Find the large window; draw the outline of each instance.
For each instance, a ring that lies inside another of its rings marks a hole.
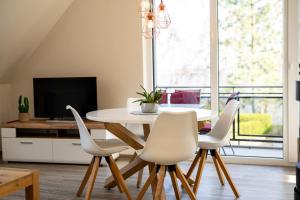
[[[168,3],[168,9],[172,18],[172,25],[166,30],[162,30],[159,36],[155,41],[155,56],[154,61],[155,65],[155,74],[154,78],[155,82],[155,87],[159,87],[164,89],[179,88],[197,89],[201,90],[202,97],[201,102],[205,104],[206,107],[210,108],[210,24],[210,5],[208,0],[176,0]],[[157,5],[161,0],[156,0]]]
[[[284,28],[283,24],[284,8],[284,0],[191,0],[187,1],[181,0],[166,1],[173,22],[168,30],[162,30],[158,38],[154,40],[154,87],[159,88],[197,88],[201,89],[200,103],[210,109],[210,93],[217,90],[219,94],[219,108],[221,112],[225,104],[226,98],[233,92],[240,92],[240,99],[242,106],[232,132],[232,147],[224,153],[245,156],[283,157],[283,60]],[[218,26],[218,37],[212,36],[211,31]],[[210,62],[212,58],[217,60],[218,66],[211,66]],[[218,48],[212,48],[210,41],[218,42]],[[212,67],[217,67],[218,74],[211,73]],[[218,10],[217,16],[209,11]],[[213,21],[217,24],[209,24]]]
[[[160,87],[167,86],[175,87],[180,86],[190,87],[201,86],[210,86],[210,23],[209,0],[175,0],[168,2],[168,9],[172,18],[172,24],[168,30],[162,30],[159,36],[156,40],[155,57],[155,85]],[[156,0],[157,5],[161,0]]]

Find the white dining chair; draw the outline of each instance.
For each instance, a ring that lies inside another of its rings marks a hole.
[[[126,123],[125,127],[132,132],[137,135],[144,140],[146,140],[146,137],[145,139],[143,128],[141,124],[134,124]],[[126,105],[128,112],[136,112],[141,110],[141,108],[139,102],[134,102],[140,98],[129,97],[127,100],[127,104]],[[142,180],[143,174],[143,169],[141,169],[140,171],[139,169],[136,185],[137,188],[140,188]],[[137,155],[135,152],[131,160],[133,160]]]
[[[77,196],[80,197],[88,181],[89,183],[85,196],[85,200],[89,200],[93,189],[99,166],[100,167],[101,158],[104,157],[117,183],[118,187],[120,191],[125,193],[128,199],[132,199],[125,182],[112,156],[112,154],[120,152],[129,148],[128,145],[119,140],[115,139],[103,140],[95,140],[91,138],[90,134],[78,112],[72,107],[68,105],[66,109],[71,111],[73,114],[77,124],[79,130],[81,145],[84,151],[93,156],[92,160],[88,168],[79,188],[77,192]]]
[[[222,185],[224,185],[224,181],[222,173],[223,172],[232,189],[234,193],[237,198],[239,197],[239,193],[231,178],[227,169],[218,151],[218,149],[224,146],[229,144],[230,138],[230,133],[229,131],[231,126],[239,107],[239,101],[235,100],[231,100],[225,107],[223,112],[219,118],[215,125],[209,133],[205,135],[198,135],[198,144],[199,150],[188,171],[185,177],[189,180],[192,173],[198,162],[199,162],[199,165],[194,184],[193,190],[195,194],[197,194],[203,170],[206,162],[207,156],[208,151],[210,151],[218,176]]]
[[[177,178],[179,179],[191,199],[195,200],[196,198],[185,177],[177,164],[182,161],[185,161],[193,157],[197,148],[197,124],[196,113],[193,111],[188,111],[186,112],[163,112],[159,115],[152,128],[147,140],[144,148],[138,152],[138,156],[145,161],[152,163],[152,169],[149,177],[138,195],[137,200],[142,199],[150,184],[157,179],[157,184],[154,199],[160,199],[162,192],[165,175],[167,170],[169,172],[176,197],[176,199],[180,199],[180,195],[177,183]]]

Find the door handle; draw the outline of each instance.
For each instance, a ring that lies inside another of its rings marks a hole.
[[[81,143],[76,142],[72,142],[72,145],[77,146],[81,146]]]
[[[21,144],[33,144],[33,142],[29,141],[20,141]]]

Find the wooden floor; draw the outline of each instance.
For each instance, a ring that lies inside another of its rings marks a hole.
[[[295,184],[295,175],[294,168],[282,167],[252,166],[250,165],[227,165],[241,195],[240,199],[245,200],[293,200],[293,188]],[[70,165],[19,163],[4,163],[0,161],[0,166],[34,169],[40,170],[41,175],[40,179],[41,185],[41,200],[76,200],[85,199],[82,197],[78,199],[75,195],[76,191],[80,183],[87,168],[85,165]],[[227,182],[224,187],[221,186],[218,179],[213,165],[209,163],[205,166],[204,175],[197,195],[197,199],[210,200],[225,200],[234,199],[234,196]],[[104,166],[104,168],[100,168],[92,196],[92,199],[111,200],[118,200],[127,199],[124,195],[119,193],[118,189],[107,190],[103,188],[105,178],[110,174],[108,167]],[[136,175],[127,181],[131,195],[135,198],[139,190],[135,187]],[[167,199],[175,199],[169,176],[165,183],[165,187],[167,194]],[[22,191],[12,196],[0,199],[2,200],[24,200],[24,192]],[[145,196],[145,199],[153,199],[149,189]],[[189,163],[185,163],[180,166],[186,171]],[[182,193],[182,199],[189,199],[186,193]],[[118,161],[119,166],[125,165],[126,161]]]

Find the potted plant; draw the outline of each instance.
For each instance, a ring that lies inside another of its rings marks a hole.
[[[30,120],[29,109],[29,102],[28,97],[24,97],[24,99],[22,95],[20,96],[19,97],[18,105],[19,115],[19,121],[24,122],[28,121]]]
[[[143,92],[138,92],[136,93],[140,95],[144,98],[139,99],[133,102],[140,102],[142,112],[145,113],[155,113],[157,112],[159,107],[158,104],[160,101],[162,97],[162,95],[161,90],[156,90],[149,92],[147,92],[145,88],[141,85]]]

